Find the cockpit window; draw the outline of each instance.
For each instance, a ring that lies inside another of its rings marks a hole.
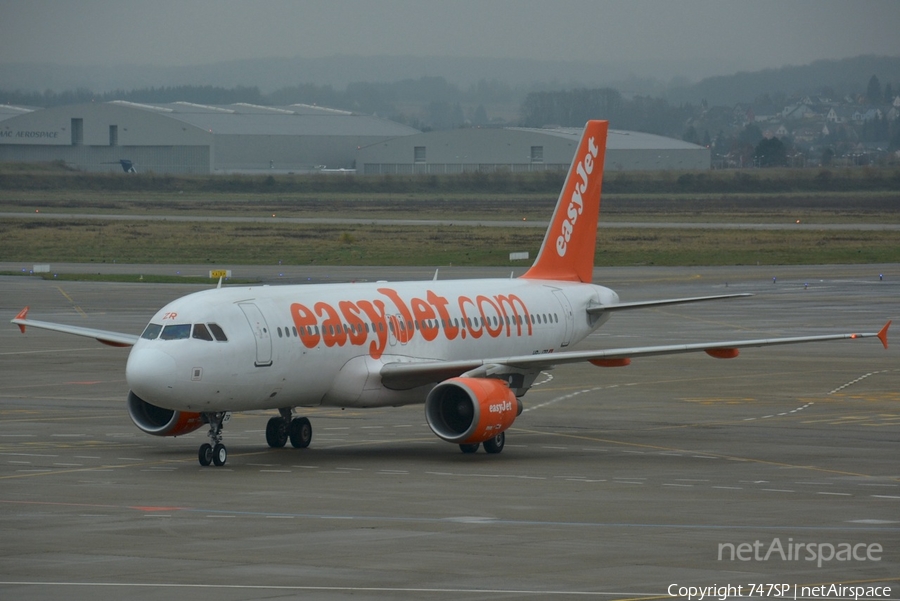
[[[165,326],[160,337],[163,340],[176,340],[189,338],[191,333],[191,324],[174,324]]]
[[[206,326],[202,323],[193,325],[192,338],[197,339],[208,341],[212,341],[213,338]]]
[[[164,326],[159,324],[149,323],[142,334],[140,338],[151,340],[156,339],[159,335]]]
[[[154,340],[158,338],[161,340],[179,340],[192,338],[197,340],[227,342],[227,338],[224,332],[220,326],[214,323],[205,324],[201,323],[195,324],[174,324],[163,326],[159,324],[149,323],[140,337],[149,340]]]
[[[216,341],[223,342],[227,342],[227,338],[224,332],[221,327],[217,324],[213,323],[208,323],[208,327],[214,337]]]

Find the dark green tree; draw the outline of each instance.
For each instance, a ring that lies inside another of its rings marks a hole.
[[[719,155],[723,155],[727,153],[729,149],[729,144],[727,139],[725,136],[724,131],[720,129],[717,134],[713,146],[715,153]]]
[[[900,128],[892,135],[890,141],[889,149],[893,151],[900,150]]]
[[[685,132],[682,137],[683,141],[698,145],[701,144],[696,129],[692,124]]]
[[[867,101],[871,104],[880,104],[883,98],[882,88],[879,80],[876,75],[873,75],[868,82],[866,95],[867,97]]]
[[[754,161],[761,167],[779,167],[787,165],[787,150],[784,144],[780,139],[774,137],[769,139],[763,138],[757,145],[754,152]]]
[[[740,145],[756,146],[763,138],[762,130],[756,125],[752,123],[748,123],[745,127],[739,134],[737,140]]]
[[[471,119],[472,125],[485,125],[489,123],[489,119],[485,108],[483,104],[479,104],[475,110]]]

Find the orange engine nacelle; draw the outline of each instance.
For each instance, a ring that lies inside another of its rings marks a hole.
[[[182,412],[160,408],[145,401],[129,390],[127,402],[129,415],[136,426],[145,433],[157,436],[179,436],[192,432],[206,424],[199,413]]]
[[[426,419],[429,426],[436,435],[447,442],[462,444],[477,444],[497,436],[509,428],[522,410],[522,405],[504,381],[495,379],[471,378],[452,378],[439,384],[428,394],[425,404]]]

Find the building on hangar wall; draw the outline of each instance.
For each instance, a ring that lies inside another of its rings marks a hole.
[[[380,142],[361,148],[357,154],[357,171],[362,174],[446,174],[478,171],[489,172],[500,170],[523,172],[568,169],[582,134],[582,128],[563,128],[543,129],[521,128],[490,129],[486,128],[427,132]],[[608,134],[605,167],[606,171],[663,170],[706,170],[710,168],[710,149],[667,137],[637,132],[610,129]]]
[[[324,169],[353,170],[357,149],[385,140],[420,133],[415,129],[380,118],[301,104],[279,107],[238,104],[213,106],[184,102],[151,105],[122,101],[112,101],[32,110],[16,107],[0,113],[0,162],[39,162],[62,161],[77,169],[94,172],[122,172],[121,160],[131,161],[137,171],[174,174],[311,172]]]

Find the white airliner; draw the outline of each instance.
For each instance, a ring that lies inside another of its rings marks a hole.
[[[613,289],[591,284],[608,124],[604,121],[588,122],[534,266],[519,278],[470,280],[215,288],[181,297],[156,312],[140,336],[31,320],[26,308],[12,321],[24,331],[29,326],[94,338],[112,346],[132,346],[126,368],[128,412],[139,429],[155,436],[179,436],[208,425],[209,442],[199,447],[200,464],[223,466],[228,456],[222,441],[223,423],[229,412],[277,408],[280,415],[269,420],[265,437],[270,447],[308,447],[313,434],[308,418],[294,416],[295,407],[328,406],[362,408],[424,403],[427,422],[437,436],[472,453],[482,444],[488,454],[502,451],[507,430],[522,410],[522,398],[541,371],[566,363],[587,362],[600,366],[624,366],[637,357],[704,351],[715,358],[735,358],[740,348],[877,336],[886,347],[889,322],[878,332],[581,351],[569,350],[619,310],[747,296],[743,293],[622,304]]]

